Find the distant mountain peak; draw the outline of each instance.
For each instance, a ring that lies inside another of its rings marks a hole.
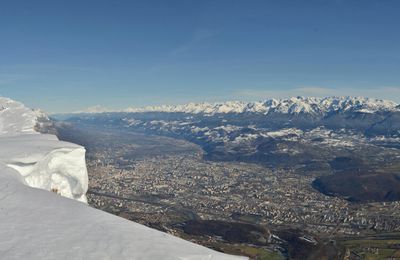
[[[380,111],[390,111],[399,110],[399,105],[394,102],[386,100],[361,97],[348,97],[350,96],[317,98],[318,97],[304,97],[298,96],[285,99],[269,99],[262,101],[253,102],[231,101],[212,103],[203,102],[201,103],[190,103],[179,105],[172,105],[150,106],[139,108],[128,108],[122,112],[172,112],[199,114],[212,114],[235,113],[261,113],[266,114],[272,112],[278,113],[295,114],[305,113],[314,114],[323,114],[336,111],[350,111],[366,113],[372,113]]]

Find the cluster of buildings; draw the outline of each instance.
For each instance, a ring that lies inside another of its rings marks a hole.
[[[372,231],[382,231],[387,232],[400,231],[400,202],[389,202],[353,204],[339,198],[326,196],[313,189],[311,184],[315,177],[311,175],[300,175],[289,169],[270,169],[254,164],[230,162],[215,162],[205,161],[195,155],[166,155],[135,160],[127,167],[103,163],[98,160],[88,160],[90,182],[89,203],[94,206],[140,222],[174,232],[174,224],[193,218],[249,222],[268,225],[272,229],[279,227],[299,228],[317,236],[352,235],[368,234]]]

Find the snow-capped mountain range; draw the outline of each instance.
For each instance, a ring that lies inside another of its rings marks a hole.
[[[59,141],[55,135],[41,134],[36,131],[45,115],[40,111],[29,109],[22,104],[7,98],[0,97],[0,250],[2,259],[188,259],[241,259],[243,258],[226,255],[141,225],[92,208],[85,204],[88,185],[88,178],[85,161],[85,149],[81,146],[66,142]]]
[[[186,140],[200,145],[205,153],[205,158],[214,160],[256,162],[268,165],[288,165],[290,160],[293,164],[305,164],[312,159],[330,161],[326,154],[334,154],[338,156],[349,150],[364,147],[379,146],[383,153],[391,153],[384,149],[398,147],[398,141],[400,137],[400,106],[394,102],[384,100],[359,97],[339,97],[313,98],[295,97],[281,100],[272,99],[260,102],[247,103],[243,102],[207,103],[193,103],[177,106],[170,106],[150,107],[139,109],[132,109],[117,113],[99,113],[71,115],[62,118],[68,122],[77,125],[111,129],[122,129],[128,131],[173,137]]]
[[[400,135],[400,105],[392,101],[360,97],[328,97],[324,98],[308,97],[295,97],[287,99],[272,99],[256,102],[250,102],[232,101],[220,103],[191,103],[173,106],[169,105],[139,108],[129,108],[122,111],[108,111],[93,110],[89,113],[84,113],[57,115],[55,117],[62,120],[74,120],[73,118],[85,120],[98,121],[116,120],[120,119],[130,126],[140,126],[141,122],[147,124],[151,121],[165,121],[165,125],[171,125],[175,121],[182,125],[174,127],[181,129],[188,125],[203,127],[208,126],[211,121],[224,125],[228,124],[242,126],[255,125],[259,128],[264,128],[272,130],[278,130],[284,128],[312,129],[318,127],[325,127],[332,130],[345,129],[351,129],[367,135],[376,135],[395,136]],[[144,130],[149,126],[143,125]]]
[[[308,97],[293,97],[288,99],[271,99],[263,101],[253,102],[230,101],[219,103],[191,103],[180,105],[173,105],[151,106],[140,108],[128,108],[119,112],[163,112],[176,113],[209,114],[236,113],[254,113],[267,114],[273,112],[291,114],[309,113],[310,114],[328,114],[333,112],[348,111],[367,113],[373,113],[379,111],[400,111],[400,106],[394,102],[385,100],[360,97],[328,97],[324,98]],[[100,111],[96,110],[97,114]]]

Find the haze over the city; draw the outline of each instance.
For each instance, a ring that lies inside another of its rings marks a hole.
[[[330,96],[345,95],[374,97],[400,101],[400,85],[398,74],[400,66],[399,1],[334,1],[320,0],[298,1],[83,1],[1,1],[0,6],[0,94],[19,100],[31,107],[41,108],[51,113],[78,111],[97,105],[113,109],[121,109],[126,107],[208,101],[242,100],[246,101],[295,96]]]

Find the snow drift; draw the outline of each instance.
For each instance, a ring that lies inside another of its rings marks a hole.
[[[26,184],[32,187],[44,189],[53,191],[63,196],[81,201],[86,203],[86,195],[88,184],[88,180],[85,161],[85,149],[77,145],[59,141],[54,135],[42,135],[35,131],[39,118],[46,116],[41,112],[27,108],[22,104],[6,98],[0,98],[0,161],[19,172]]]
[[[54,135],[41,135],[34,130],[39,118],[45,116],[42,112],[29,109],[20,103],[0,97],[0,256],[5,259],[170,259],[192,260],[203,259],[242,259],[238,257],[226,255],[112,215],[92,208],[81,202],[85,202],[88,180],[84,156],[86,150],[78,145],[59,141]]]
[[[86,203],[86,193],[88,186],[88,180],[85,161],[85,149],[77,145],[64,142],[58,141],[56,137],[51,135],[29,134],[21,135],[0,137],[0,160],[8,166],[18,171],[28,185],[32,187],[44,189],[55,192],[65,197],[72,198]],[[8,149],[2,149],[3,147]]]

